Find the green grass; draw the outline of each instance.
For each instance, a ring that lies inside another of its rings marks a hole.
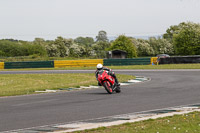
[[[75,74],[16,74],[0,75],[0,96],[12,96],[17,95],[32,94],[37,90],[39,91],[47,89],[56,89],[61,88],[76,87],[80,86],[97,85],[97,82],[94,74],[77,74],[73,73]],[[117,76],[120,82],[124,82],[130,79],[133,79],[134,77],[135,76],[127,75],[123,75],[119,74]]]
[[[137,65],[121,66],[108,66],[109,68],[114,69],[200,69],[200,64],[167,64],[163,65]],[[67,67],[65,68],[35,68],[19,69],[4,69],[0,70],[1,71],[12,71],[29,70],[94,70],[97,68],[95,67]]]
[[[108,127],[103,127],[95,129],[88,130],[75,132],[76,133],[199,133],[200,131],[200,112],[192,112],[192,113],[181,115],[177,115],[163,118],[155,119],[151,119],[143,121],[132,123],[127,123],[120,125]]]

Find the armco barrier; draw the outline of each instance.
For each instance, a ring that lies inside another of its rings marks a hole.
[[[4,69],[4,62],[0,62],[0,69]]]
[[[160,60],[159,64],[179,64],[194,63],[200,63],[200,56],[178,56],[176,57],[162,58],[160,58]]]
[[[103,64],[103,59],[90,59],[88,60],[55,60],[54,62],[54,66],[55,68],[68,67],[82,67],[95,66],[99,63]]]
[[[104,59],[103,65],[104,64],[106,66],[115,66],[130,65],[147,65],[151,64],[151,58],[132,58],[128,59]]]
[[[7,69],[23,68],[53,68],[54,66],[54,61],[33,61],[31,62],[5,62],[4,64],[4,68]]]

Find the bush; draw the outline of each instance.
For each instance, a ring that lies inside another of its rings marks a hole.
[[[27,56],[35,54],[42,56],[46,56],[47,54],[47,53],[44,47],[40,45],[36,44],[32,44],[31,42],[17,41],[1,40],[0,41],[0,56],[8,57],[23,56]]]
[[[135,46],[132,41],[132,40],[127,37],[123,35],[120,35],[111,45],[110,51],[111,50],[122,50],[127,52],[127,54],[128,58],[137,57],[136,47]]]

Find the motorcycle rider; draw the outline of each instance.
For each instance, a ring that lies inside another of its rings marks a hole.
[[[115,80],[117,86],[121,86],[120,85],[116,76],[114,72],[112,72],[112,70],[108,68],[104,67],[103,66],[103,65],[99,63],[98,65],[97,63],[97,68],[96,73],[95,71],[97,82],[98,80],[98,76],[99,72],[104,70],[108,71],[108,74],[112,76]],[[101,85],[98,81],[98,85],[101,86]]]

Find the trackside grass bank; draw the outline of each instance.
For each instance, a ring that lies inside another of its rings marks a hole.
[[[106,66],[112,69],[200,69],[200,64],[167,64],[163,65],[136,65],[120,66]],[[97,68],[95,67],[67,67],[63,68],[37,68],[21,69],[0,69],[0,71],[12,71],[29,70],[94,70]]]
[[[200,131],[200,112],[192,112],[192,113],[180,115],[177,115],[163,118],[155,119],[151,119],[143,121],[132,123],[127,123],[120,125],[108,127],[103,127],[95,129],[81,131],[75,132],[73,133],[199,133]]]
[[[97,82],[94,74],[88,74],[80,73],[82,74],[77,74],[73,73],[75,74],[12,74],[0,75],[0,96],[13,96],[17,95],[32,94],[36,92],[34,91],[42,91],[48,89],[57,89],[62,88],[75,87],[93,85],[97,85]],[[118,74],[117,76],[120,82],[124,82],[129,80],[130,79],[134,79],[135,77],[130,75],[126,75]]]

